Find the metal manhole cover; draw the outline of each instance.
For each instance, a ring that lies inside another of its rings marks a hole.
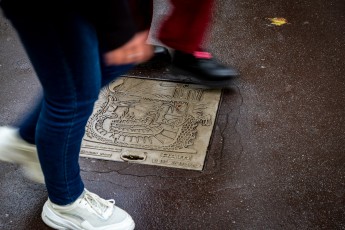
[[[132,77],[123,77],[110,84],[102,90],[87,125],[83,141],[80,155],[84,157],[95,158],[106,160],[133,162],[137,163],[195,170],[202,170],[215,120],[221,94],[221,90],[210,90],[198,85],[144,79]]]

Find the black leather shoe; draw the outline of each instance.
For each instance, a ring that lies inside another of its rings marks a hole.
[[[171,63],[171,56],[167,48],[162,46],[156,46],[155,44],[154,49],[154,54],[152,58],[146,62],[144,63],[139,64],[139,66],[144,67],[158,68],[164,66],[170,65]]]
[[[152,61],[157,61],[169,63],[171,62],[171,56],[167,48],[162,46],[154,46],[154,55],[151,60]]]
[[[229,80],[239,76],[239,72],[235,69],[231,67],[226,66],[220,63],[207,52],[195,52],[192,54],[186,53],[176,50],[174,53],[172,62],[173,66],[183,70],[191,73],[205,80],[214,81],[220,81]]]

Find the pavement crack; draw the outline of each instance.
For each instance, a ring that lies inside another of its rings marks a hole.
[[[109,183],[113,185],[116,185],[116,187],[121,187],[125,189],[129,189],[138,188],[139,186],[138,187],[134,187],[130,186],[132,187],[123,186],[122,184],[116,183],[112,181],[106,180],[99,180],[89,179],[85,179],[85,181],[94,182],[102,182]]]
[[[226,122],[223,126],[223,129],[220,127],[218,123],[217,122],[217,126],[220,130],[221,144],[221,151],[219,159],[221,159],[223,156],[225,146],[224,142],[225,144],[225,139],[226,139],[224,135],[224,133],[228,126],[229,122],[229,114],[226,114]]]
[[[87,170],[81,169],[82,172],[87,173],[94,173],[103,174],[116,173],[122,176],[130,176],[134,177],[139,178],[153,177],[161,179],[186,179],[186,177],[185,175],[179,176],[166,176],[153,174],[139,175],[134,174],[130,173],[123,173],[122,171],[130,167],[128,167],[128,166],[122,169],[116,170],[99,171],[97,170]],[[201,174],[193,176],[192,177],[188,177],[189,179],[192,178],[197,178],[206,174],[202,172],[197,172]]]
[[[81,168],[81,171],[84,172],[90,172],[94,173],[105,174],[113,172],[118,172],[119,174],[119,172],[127,169],[133,166],[134,165],[127,164],[129,165],[127,165],[124,167],[120,169],[115,170],[115,169],[104,170],[100,171],[96,170],[86,170]]]
[[[242,138],[240,133],[238,129],[239,124],[239,120],[241,116],[241,109],[244,103],[243,95],[242,94],[240,89],[238,85],[235,85],[235,86],[237,89],[241,99],[240,104],[238,107],[238,112],[236,120],[234,125],[234,129],[239,139],[240,151],[240,152],[236,160],[236,162],[238,162],[240,157],[241,157],[244,151],[243,143],[242,142]]]

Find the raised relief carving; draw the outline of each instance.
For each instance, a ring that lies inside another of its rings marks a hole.
[[[192,85],[125,77],[113,82],[103,89],[95,106],[94,111],[89,120],[87,125],[82,148],[83,152],[91,152],[84,149],[94,146],[102,152],[93,155],[97,156],[108,155],[112,148],[116,149],[117,160],[126,160],[133,161],[137,159],[144,163],[161,165],[164,161],[169,161],[165,165],[171,167],[182,167],[183,163],[172,163],[172,160],[185,161],[189,162],[187,165],[198,165],[197,168],[201,168],[203,164],[190,162],[193,156],[199,154],[200,150],[197,143],[198,138],[205,139],[205,134],[201,135],[198,129],[212,131],[220,94],[220,92],[214,92],[213,101],[208,98],[211,91],[202,87]],[[210,133],[204,145],[202,151],[206,152]],[[131,156],[126,152],[138,152]],[[144,158],[140,152],[145,152]]]

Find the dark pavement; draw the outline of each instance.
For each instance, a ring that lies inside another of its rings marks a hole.
[[[224,90],[218,117],[204,168],[201,172],[152,166],[80,158],[82,174],[87,188],[105,198],[115,198],[117,205],[127,210],[134,219],[138,230],[167,229],[217,230],[234,229],[345,229],[345,62],[345,0],[330,0],[262,1],[218,0],[213,25],[207,45],[214,55],[227,64],[237,66],[242,76],[234,81],[233,90]],[[15,125],[29,109],[40,89],[34,73],[16,35],[6,20],[0,17],[0,125]],[[42,207],[47,198],[45,187],[31,182],[23,177],[18,166],[0,162],[0,229],[48,229],[41,220],[40,215]],[[141,68],[131,71],[131,75],[153,78],[175,78],[167,67],[153,69]],[[267,18],[284,17],[290,23],[280,27],[270,26]],[[164,0],[158,0],[155,6],[158,17],[166,11]]]

